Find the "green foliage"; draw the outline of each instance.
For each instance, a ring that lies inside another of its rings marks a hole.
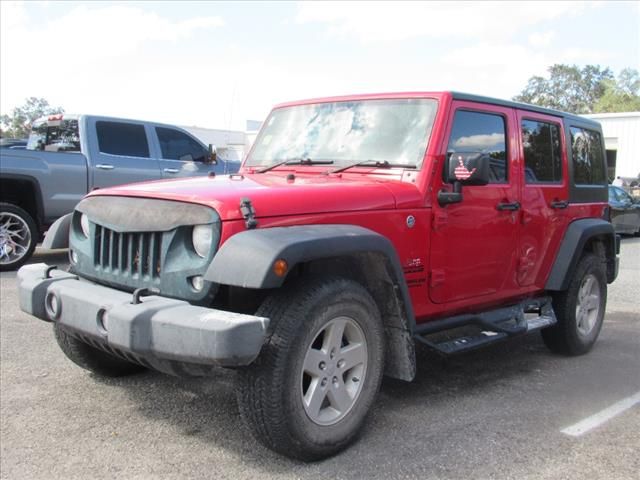
[[[64,113],[64,109],[60,107],[51,107],[46,99],[34,97],[27,98],[23,105],[13,109],[11,115],[1,115],[0,120],[2,127],[2,136],[9,138],[27,138],[31,130],[31,123],[38,118],[47,115],[60,113]]]
[[[609,81],[605,84],[605,92],[598,100],[593,111],[600,113],[632,111],[640,111],[640,76],[638,71],[629,68],[621,71],[617,82]]]
[[[585,66],[581,69],[575,65],[556,64],[548,68],[549,78],[535,76],[530,78],[525,89],[513,99],[522,102],[579,114],[607,112],[636,111],[640,109],[640,78],[637,70],[629,68],[622,70],[616,79],[610,69],[592,65]]]

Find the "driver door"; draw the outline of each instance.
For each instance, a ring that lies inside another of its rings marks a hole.
[[[490,183],[482,186],[462,186],[462,202],[441,206],[434,200],[433,209],[434,213],[430,262],[431,270],[429,293],[431,300],[436,303],[455,302],[484,297],[516,287],[515,274],[519,213],[519,173],[510,165],[517,156],[517,140],[513,126],[515,113],[509,108],[459,101],[454,101],[451,109],[445,143],[442,147],[442,159],[453,153],[483,153],[490,156]],[[452,187],[442,182],[442,168],[434,182],[434,192]]]
[[[157,126],[154,129],[158,140],[158,144],[160,148],[159,157],[159,163],[163,178],[175,178],[180,177],[203,176],[207,175],[213,171],[220,173],[219,165],[212,164],[207,162],[209,154],[208,149],[200,142],[183,131],[174,128]]]

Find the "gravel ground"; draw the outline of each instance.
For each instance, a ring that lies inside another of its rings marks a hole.
[[[576,479],[640,479],[640,409],[637,405],[581,437],[566,436],[560,430],[640,391],[640,305],[638,283],[640,276],[640,239],[623,239],[620,278],[610,287],[608,311],[600,338],[591,354],[577,358],[565,358],[548,353],[537,334],[445,360],[420,347],[418,376],[412,384],[386,380],[360,441],[339,456],[310,465],[282,458],[254,442],[240,418],[235,401],[233,372],[222,370],[211,379],[177,379],[150,371],[123,379],[103,380],[80,369],[66,359],[55,344],[50,326],[19,311],[14,272],[0,274],[0,430],[0,477],[4,479],[146,478],[283,478],[327,478]],[[66,253],[39,251],[32,261],[66,265]]]

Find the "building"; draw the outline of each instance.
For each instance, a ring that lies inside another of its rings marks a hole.
[[[242,161],[246,152],[246,133],[243,131],[213,129],[191,126],[181,126],[187,131],[193,135],[206,145],[210,144],[216,147],[216,153],[222,159],[229,161],[234,161],[238,162]]]
[[[607,113],[583,115],[601,123],[604,136],[608,167],[608,176],[610,181],[620,176],[628,181],[638,179],[640,175],[640,112],[623,112],[621,113]]]

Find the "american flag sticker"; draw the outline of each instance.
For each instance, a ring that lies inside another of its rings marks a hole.
[[[458,156],[458,165],[454,171],[454,175],[457,180],[466,180],[470,178],[476,170],[474,167],[470,172],[466,167],[463,162],[462,156]]]

